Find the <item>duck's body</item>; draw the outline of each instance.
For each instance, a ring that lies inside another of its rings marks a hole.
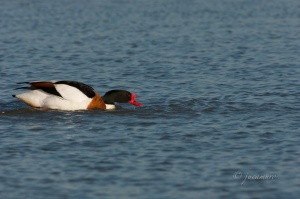
[[[38,108],[43,108],[65,110],[74,110],[103,109],[101,110],[114,109],[115,107],[115,102],[125,103],[127,102],[132,104],[136,106],[143,106],[135,100],[135,94],[124,90],[113,90],[108,92],[102,97],[91,87],[83,83],[78,82],[74,81],[57,81],[53,82],[45,81],[37,81],[33,82],[23,82],[31,85],[28,87],[21,87],[17,89],[28,89],[32,90],[32,91],[16,95],[12,95],[25,103],[33,107]]]

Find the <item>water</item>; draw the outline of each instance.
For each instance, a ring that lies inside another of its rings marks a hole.
[[[55,1],[2,0],[0,10],[0,73],[1,77],[0,110],[0,198],[145,198],[240,198],[298,198],[300,194],[300,160],[300,126],[299,55],[300,49],[299,0],[251,1],[229,0],[196,1],[158,0],[149,1],[69,0]],[[101,94],[112,89],[126,89],[137,94],[137,100],[146,105],[138,108],[125,105],[115,111],[43,111],[30,108],[10,96],[19,92],[13,89],[17,87],[16,82],[36,80],[62,80],[79,80],[92,86]]]

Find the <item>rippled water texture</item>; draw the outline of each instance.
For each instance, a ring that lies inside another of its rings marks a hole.
[[[240,199],[255,198],[298,198],[300,194],[300,151],[299,130],[300,113],[300,74],[300,0],[251,1],[233,0],[188,1],[172,0],[135,1],[131,0],[92,0],[86,1],[72,0],[2,0],[0,9],[0,121],[0,198],[76,198],[143,198],[147,199],[236,198]],[[58,80],[63,79],[81,81],[92,86],[101,94],[112,89],[124,89],[137,93],[137,100],[146,105],[138,108],[123,104],[117,111],[47,111],[30,108],[10,96],[21,91],[16,89],[16,82],[38,80]]]

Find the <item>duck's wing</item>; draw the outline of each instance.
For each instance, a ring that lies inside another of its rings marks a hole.
[[[37,90],[41,90],[45,92],[46,93],[58,96],[58,97],[62,97],[62,96],[56,89],[54,85],[54,82],[46,81],[35,81],[31,82],[20,82],[16,84],[29,84],[29,86],[25,86],[16,88],[16,89],[20,89]]]
[[[30,86],[17,88],[18,89],[23,89],[38,90],[38,89],[50,94],[55,95],[74,102],[79,102],[87,100],[93,98],[96,94],[96,93],[93,88],[83,83],[78,82],[74,81],[58,81],[54,82],[48,81],[35,81],[31,82],[20,82],[30,84]]]
[[[74,81],[58,81],[54,83],[55,87],[61,94],[64,93],[67,95],[71,96],[73,94],[69,92],[74,92],[75,95],[78,95],[78,92],[84,95],[85,97],[92,98],[96,95],[96,93],[94,89],[92,87],[80,82]],[[65,98],[64,95],[63,97]]]

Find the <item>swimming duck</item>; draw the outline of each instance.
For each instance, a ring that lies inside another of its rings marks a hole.
[[[115,102],[122,103],[129,103],[136,106],[142,106],[144,105],[136,101],[136,95],[125,90],[112,90],[107,92],[104,96],[100,96],[93,88],[83,83],[75,81],[70,81],[65,80],[61,81],[44,81],[22,82],[17,84],[29,84],[28,86],[16,88],[17,89],[28,89],[32,91],[19,94],[12,96],[17,98],[31,107],[64,110],[74,110],[103,109],[101,110],[116,109]]]

